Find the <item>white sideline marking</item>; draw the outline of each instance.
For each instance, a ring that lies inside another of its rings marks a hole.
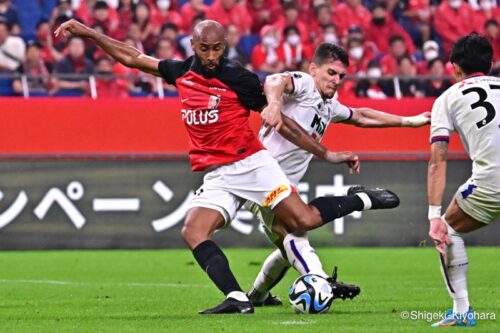
[[[285,325],[305,325],[314,324],[317,322],[313,320],[308,321],[296,320],[290,320],[292,321],[288,321],[274,322],[274,324]]]
[[[28,284],[62,285],[85,286],[114,286],[129,287],[134,288],[134,287],[171,288],[207,288],[211,286],[209,285],[181,284],[169,283],[121,283],[123,282],[113,283],[108,282],[102,283],[96,282],[92,283],[88,282],[81,282],[58,280],[42,280],[20,279],[11,280],[7,279],[0,279],[0,283]]]

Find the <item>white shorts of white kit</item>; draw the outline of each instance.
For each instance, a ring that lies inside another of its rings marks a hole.
[[[458,188],[455,196],[458,206],[468,215],[480,222],[488,224],[500,216],[500,191],[493,191],[481,187],[475,184],[474,180],[470,179]]]
[[[269,154],[267,150],[262,150],[239,161],[226,165],[221,166],[205,175],[202,186],[195,192],[195,196],[189,204],[188,209],[196,207],[201,207],[213,209],[219,211],[225,219],[225,225],[231,222],[234,218],[238,210],[246,200],[251,201],[263,207],[268,207],[272,209],[280,202],[291,194],[292,188],[288,179],[281,169],[277,161]]]

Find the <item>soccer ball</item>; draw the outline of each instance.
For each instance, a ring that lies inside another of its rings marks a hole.
[[[298,313],[324,313],[328,311],[334,298],[332,288],[329,282],[324,278],[315,274],[307,274],[296,279],[289,290],[289,301],[293,309]]]

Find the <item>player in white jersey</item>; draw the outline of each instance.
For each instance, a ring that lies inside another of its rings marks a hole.
[[[278,74],[267,77],[264,89],[268,101],[280,100],[274,106],[280,108],[284,115],[293,119],[311,136],[319,141],[330,123],[342,122],[364,127],[410,126],[417,127],[429,123],[429,112],[413,117],[402,117],[366,108],[352,109],[342,104],[334,97],[338,85],[347,72],[348,62],[345,50],[335,45],[326,43],[319,46],[315,53],[309,74],[298,72]],[[268,291],[280,280],[291,265],[302,274],[310,273],[328,277],[323,270],[321,262],[309,243],[306,232],[289,234],[283,239],[271,229],[275,221],[273,212],[253,204],[246,205],[262,220],[267,236],[280,248],[272,253],[266,260],[249,294],[251,301],[256,305],[276,305],[281,304],[278,298],[271,295]],[[354,164],[358,157],[349,152],[323,154],[319,152],[308,152],[291,143],[276,131],[263,127],[258,135],[270,153],[277,161],[293,185],[297,186],[307,169],[313,153],[335,163],[348,163],[351,172],[359,172],[359,164]],[[336,282],[335,276],[330,278],[335,296],[341,298],[353,298],[361,291],[358,287]],[[361,187],[351,189],[349,195],[354,195]]]
[[[335,98],[329,99],[323,99],[312,76],[308,74],[300,72],[290,72],[292,73],[278,74],[267,78],[267,82],[271,82],[275,80],[280,80],[284,77],[289,85],[290,92],[285,91],[282,100],[282,113],[287,116],[293,119],[311,136],[316,140],[320,141],[327,127],[330,122],[344,122],[350,120],[353,114],[352,110],[338,102]],[[266,148],[279,163],[282,169],[292,183],[296,186],[302,178],[306,171],[313,154],[298,147],[287,140],[275,130],[266,135],[268,128],[262,127],[259,133],[259,138]]]
[[[476,319],[469,303],[467,285],[467,276],[468,260],[461,234],[470,232],[485,226],[500,215],[500,114],[500,78],[487,76],[491,68],[493,49],[485,37],[473,33],[459,38],[453,46],[450,58],[454,68],[454,75],[458,82],[447,90],[435,101],[432,112],[431,139],[431,156],[428,172],[428,194],[429,208],[428,215],[430,222],[429,235],[435,242],[439,252],[443,276],[450,295],[453,300],[453,309],[448,310],[444,319],[432,326],[475,326]],[[446,166],[449,137],[452,131],[457,131],[472,162],[472,175],[456,192],[444,215],[441,215],[441,205],[446,182]]]

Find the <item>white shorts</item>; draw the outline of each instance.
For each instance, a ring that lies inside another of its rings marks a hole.
[[[218,210],[224,218],[227,225],[235,216],[238,210],[246,200],[254,202],[263,207],[268,207],[272,209],[280,202],[291,194],[292,188],[288,179],[279,166],[278,162],[272,157],[267,150],[262,150],[232,164],[224,165],[208,173],[204,176],[203,185],[195,192],[195,196],[187,208],[202,207]]]
[[[500,216],[500,192],[494,192],[477,186],[472,179],[470,179],[458,188],[455,196],[458,206],[468,215],[480,222],[488,224]]]

